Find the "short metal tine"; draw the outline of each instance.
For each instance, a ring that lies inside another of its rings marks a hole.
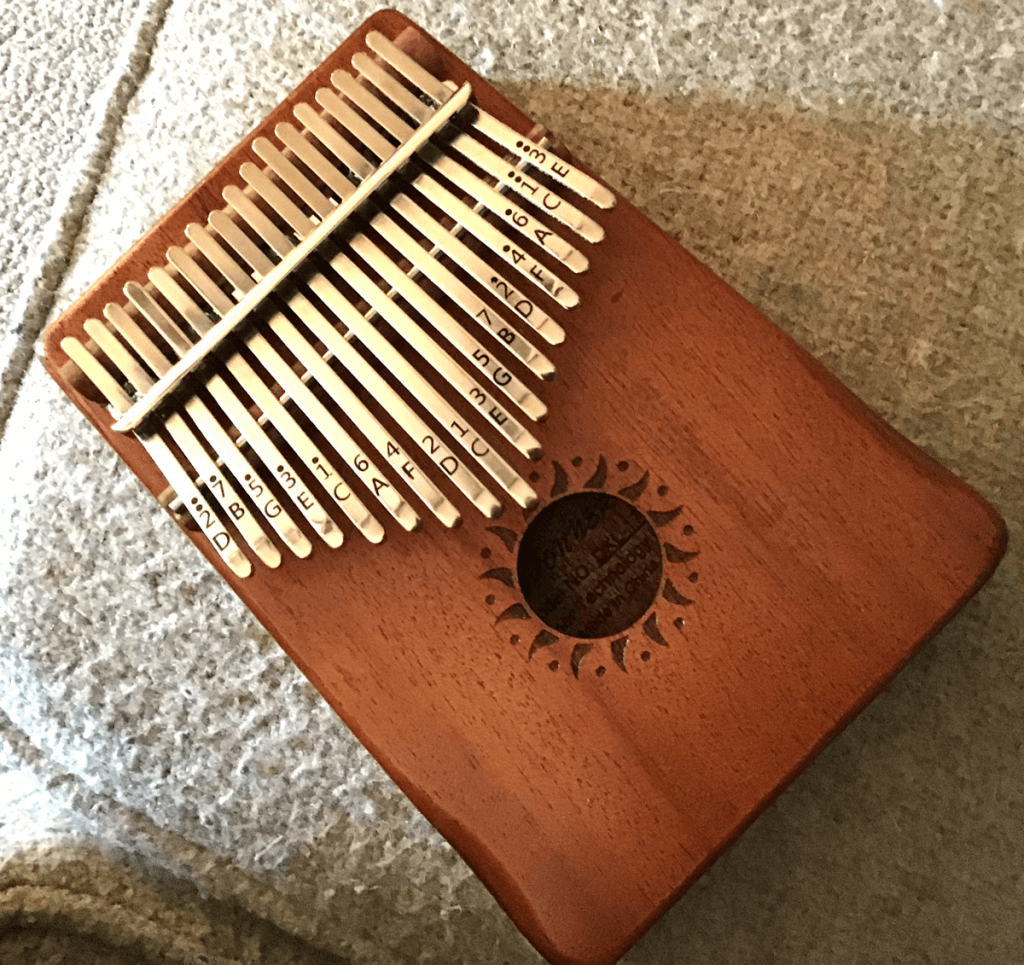
[[[604,228],[557,192],[552,190],[469,134],[461,133],[446,141],[446,147],[457,151],[493,177],[502,185],[592,243],[598,243],[605,238]]]
[[[379,31],[372,31],[366,35],[366,43],[369,49],[378,55],[394,69],[438,104],[444,104],[452,95],[452,90],[442,81],[433,75],[397,47]]]
[[[272,182],[266,172],[251,163],[246,163],[241,166],[240,172],[244,180],[288,223],[299,238],[304,238],[312,233],[316,226],[309,214],[303,211],[276,185]]]
[[[294,247],[294,243],[275,225],[243,191],[233,186],[228,186],[223,193],[228,204],[245,222],[249,224],[278,257],[282,258]],[[272,270],[273,264],[269,262],[270,267],[267,271]]]
[[[356,78],[345,70],[338,70],[331,74],[331,82],[337,90],[368,115],[378,124],[387,130],[390,135],[399,141],[404,141],[413,135],[414,127],[408,124],[397,115],[372,92],[366,85],[360,84]]]
[[[326,198],[267,138],[257,138],[253,144],[253,150],[268,166],[274,173],[284,181],[319,218],[326,216],[334,206]]]
[[[484,135],[547,173],[573,191],[601,208],[609,209],[615,205],[615,197],[612,192],[583,171],[549,151],[543,150],[513,129],[482,110],[477,111],[472,123]],[[367,46],[439,105],[445,103],[453,94],[452,88],[432,75],[380,33],[372,30],[366,37]]]
[[[169,344],[177,356],[183,356],[192,346],[192,342],[174,320],[163,310],[143,287],[136,282],[130,282],[124,286],[124,292],[129,301],[140,311]]]
[[[589,267],[588,259],[576,248],[565,240],[546,223],[535,217],[507,196],[502,194],[470,171],[463,165],[433,145],[429,145],[418,155],[421,162],[441,174],[479,202],[513,232],[528,239],[575,273],[581,273]]]
[[[117,332],[123,337],[153,373],[159,376],[171,367],[172,361],[141,328],[122,305],[108,302],[104,310],[104,315]]]
[[[612,191],[574,165],[564,160],[548,148],[541,147],[485,111],[478,109],[471,125],[483,135],[559,182],[572,191],[602,209],[612,209],[617,199]]]

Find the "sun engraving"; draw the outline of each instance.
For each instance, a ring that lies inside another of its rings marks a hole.
[[[627,673],[650,662],[657,651],[671,647],[671,636],[685,631],[685,612],[692,607],[700,579],[695,528],[683,519],[683,507],[667,501],[668,487],[661,485],[652,494],[650,473],[622,461],[611,467],[603,456],[585,481],[573,483],[584,462],[577,456],[568,468],[552,461],[549,495],[525,513],[522,528],[496,525],[487,528],[496,540],[480,552],[489,567],[479,576],[490,585],[484,602],[494,610],[497,624],[508,628],[508,640],[531,661],[543,661],[551,671],[570,671],[577,680],[587,673],[601,678],[612,668]],[[534,471],[530,480],[537,484],[542,474]]]

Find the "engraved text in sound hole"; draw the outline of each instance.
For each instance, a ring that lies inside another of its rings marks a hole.
[[[621,498],[601,491],[571,494],[545,507],[528,525],[517,552],[517,577],[524,600],[539,618],[557,631],[579,638],[601,638],[626,631],[648,611],[660,589],[663,570],[661,547],[654,529],[643,513]]]

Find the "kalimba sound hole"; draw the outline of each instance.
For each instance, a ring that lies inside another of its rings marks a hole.
[[[654,603],[662,582],[663,566],[661,546],[652,524],[638,508],[618,497],[601,491],[570,494],[542,509],[529,524],[520,542],[516,564],[519,587],[526,603],[537,616],[555,630],[573,637],[594,639],[619,634],[634,625]]]

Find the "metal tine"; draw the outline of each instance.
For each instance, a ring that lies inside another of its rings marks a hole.
[[[158,435],[144,435],[140,433],[137,437],[159,470],[176,493],[223,561],[234,574],[245,579],[252,574],[252,565],[231,536],[214,510],[208,507],[188,472],[180,463],[166,442]],[[121,387],[102,365],[77,339],[69,337],[61,340],[61,348],[104,395],[117,415],[122,415],[131,407],[131,401]]]
[[[420,519],[416,512],[365,454],[357,443],[302,380],[287,361],[260,335],[252,335],[246,343],[274,379],[308,417],[346,462],[356,471],[381,503],[404,529],[411,531],[419,526]],[[228,306],[218,305],[217,295],[228,298],[183,250],[175,248],[169,252],[170,260],[195,289],[222,315],[234,304],[227,298]]]
[[[408,116],[414,119],[419,124],[423,124],[437,109],[427,105],[389,73],[376,61],[363,52],[353,55],[352,64],[359,74],[368,80]]]
[[[365,454],[361,448],[274,347],[261,334],[253,333],[246,341],[247,346],[299,408],[303,411],[349,466],[359,473],[366,485],[403,528],[410,532],[421,524],[420,518],[387,478]],[[222,316],[235,304],[182,248],[172,248],[168,254],[169,260],[216,313]]]
[[[312,142],[290,123],[281,123],[275,129],[276,136],[341,200],[348,198],[355,190],[355,186],[336,165],[325,157]]]
[[[556,192],[551,190],[516,167],[469,134],[461,133],[446,141],[446,146],[455,149],[503,185],[534,205],[591,243],[599,243],[605,238],[605,232],[603,227]]]
[[[407,390],[443,425],[451,432],[453,438],[477,460],[517,503],[526,508],[536,504],[537,495],[471,426],[462,424],[463,418],[427,381],[363,316],[322,273],[315,273],[306,280],[307,284],[404,385]],[[223,193],[229,204],[263,239],[279,257],[283,257],[293,245],[242,191],[228,186]],[[434,434],[428,433],[423,444],[433,453],[438,443]]]
[[[469,231],[514,269],[547,292],[564,308],[574,308],[579,302],[578,294],[527,252],[511,244],[511,240],[501,231],[474,211],[453,193],[427,174],[409,174],[409,181],[416,189]],[[316,95],[319,103],[341,124],[358,137],[383,163],[397,148],[376,132],[330,89],[322,88]]]
[[[585,255],[555,232],[547,223],[541,221],[435,146],[431,144],[418,154],[423,163],[442,174],[489,209],[499,220],[538,245],[576,274],[587,271],[589,262]]]
[[[321,87],[315,94],[316,101],[366,147],[381,160],[386,159],[396,147],[368,123],[349,105],[344,102],[334,91],[327,87]]]
[[[153,373],[159,377],[173,365],[172,360],[142,329],[122,304],[108,303],[104,309],[104,315],[117,333],[123,338]]]
[[[446,147],[453,148],[525,200],[533,204],[590,242],[599,243],[606,236],[603,227],[563,197],[511,166],[505,158],[469,134],[459,133],[445,141]],[[358,53],[352,57],[352,66],[382,94],[404,113],[418,124],[425,122],[434,111],[403,86],[377,62],[364,53]],[[332,83],[338,84],[332,74]]]
[[[277,311],[269,319],[269,327],[286,344],[308,371],[328,392],[332,398],[380,453],[386,457],[440,521],[448,527],[457,525],[461,518],[456,508],[433,484],[406,454],[378,420],[284,315]],[[255,283],[204,227],[193,224],[186,231],[188,236],[219,271],[243,294]]]
[[[533,419],[539,421],[546,417],[547,409],[543,402],[516,377],[495,360],[471,334],[388,257],[364,234],[356,234],[349,243],[362,257],[436,329],[450,341],[472,363],[480,369]],[[266,142],[259,145],[257,152],[280,178],[320,217],[324,217],[334,206],[301,172],[270,143]],[[424,254],[423,249],[413,243]]]
[[[173,440],[205,483],[206,488],[232,518],[238,531],[264,564],[273,569],[281,564],[281,553],[264,532],[238,493],[207,452],[199,439],[180,413],[172,412],[164,421],[164,425]],[[103,352],[120,370],[140,394],[152,388],[153,380],[111,331],[99,320],[91,319],[85,323],[85,330]],[[224,434],[229,446],[233,446],[230,439]],[[225,453],[218,451],[222,459]]]
[[[391,41],[378,31],[373,31],[367,34],[366,41],[367,47],[379,56],[393,68],[438,105],[443,104],[451,95],[450,88],[394,45]]]
[[[394,301],[388,298],[376,283],[345,254],[340,251],[328,257],[329,264],[344,280],[402,335],[405,340],[462,396],[485,412],[500,432],[528,458],[537,459],[542,453],[539,442],[486,391],[469,375]],[[302,237],[312,232],[314,224],[256,165],[246,164],[241,167],[242,178]]]
[[[493,352],[486,351],[479,341],[473,337],[419,285],[388,257],[365,235],[357,235],[350,240],[350,247],[394,289],[489,378],[489,383],[497,387],[535,422],[547,419],[548,409],[544,402],[507,368]]]
[[[329,459],[310,439],[248,362],[239,353],[227,359],[227,367],[254,401],[277,425],[290,445],[305,458],[307,465],[336,503],[366,538],[375,543],[382,541],[384,537],[383,527],[369,511],[331,464]],[[149,274],[150,280],[200,335],[212,325],[194,300],[162,269],[152,269]],[[288,489],[299,486],[299,479],[291,480],[281,476]],[[276,405],[278,410],[273,416],[268,410]]]
[[[407,195],[399,195],[392,199],[390,206],[429,240],[446,254],[461,268],[484,285],[551,344],[561,344],[565,339],[565,330],[531,299],[520,291],[503,276],[492,269],[485,261],[463,242],[446,229]]]
[[[522,508],[530,508],[538,503],[536,493],[463,417],[440,396],[426,380],[371,326],[347,299],[321,274],[310,279],[309,286],[358,336],[419,398],[428,400],[427,405],[453,438],[480,463],[483,467]],[[433,449],[436,439],[429,435],[427,444]]]
[[[467,256],[456,261],[484,286],[490,288],[511,306],[552,344],[560,344],[565,338],[564,330],[532,300],[520,292],[501,272],[496,270],[456,239],[453,233],[416,206],[436,233],[442,233],[457,242],[459,252]],[[347,199],[355,189],[350,180],[309,141],[289,125],[283,125],[277,129],[282,140],[298,154],[311,169],[317,171],[341,200]],[[295,109],[296,117],[305,123],[308,130],[357,177],[362,177],[352,169],[350,156],[354,155],[363,164],[368,163],[308,105],[299,104]],[[407,199],[407,195],[398,195],[392,202],[393,206]],[[463,226],[457,225],[457,230],[462,230]],[[409,204],[416,204],[408,199]]]
[[[548,382],[557,377],[553,363],[513,328],[492,308],[440,261],[386,214],[381,212],[370,217],[372,227],[442,291],[465,311],[479,326],[542,379]]]
[[[205,387],[228,419],[268,469],[294,476],[294,472],[284,456],[234,392],[221,376],[213,375],[205,383]],[[237,478],[244,481],[247,494],[263,511],[295,554],[303,558],[309,555],[312,545],[279,504],[273,492],[264,482],[256,470],[240,466],[232,469]],[[120,305],[110,304],[103,310],[107,318],[159,377],[171,364]],[[317,501],[303,490],[299,493],[286,489],[290,498],[328,545],[334,547],[342,545],[343,534]]]
[[[192,396],[184,403],[185,409],[198,429],[211,445],[264,516],[294,554],[303,559],[311,553],[312,545],[276,499],[270,489],[200,397]],[[172,366],[168,359],[120,305],[109,303],[103,313],[113,327],[158,378]],[[226,389],[222,379],[217,375],[206,384],[214,399],[218,401],[218,394],[210,383],[217,381]],[[230,420],[233,416],[232,406],[219,403]],[[232,395],[235,410],[242,408],[241,403]],[[268,494],[268,500],[259,499],[264,493]]]
[[[472,125],[487,137],[538,167],[576,193],[604,209],[611,209],[615,203],[615,195],[589,175],[550,152],[541,150],[538,146],[478,107]],[[453,91],[448,85],[432,75],[378,31],[371,31],[366,38],[367,46],[398,72],[438,104],[444,104],[452,95]]]
[[[369,177],[375,166],[365,158],[326,121],[309,103],[301,102],[294,109],[295,117],[337,157],[341,160],[357,179],[361,181]]]
[[[374,369],[307,297],[297,290],[281,296],[317,339],[327,346],[336,359],[420,445],[427,455],[486,517],[494,518],[501,514],[501,504],[409,405]],[[224,241],[232,246],[257,274],[265,275],[274,265],[223,211],[215,211],[210,216],[210,223]]]
[[[367,178],[346,201],[336,207],[320,225],[274,267],[273,271],[265,278],[207,332],[146,395],[137,401],[129,412],[114,422],[113,429],[122,434],[138,428],[153,412],[168,402],[173,393],[215,353],[228,350],[223,345],[262,305],[314,252],[364,201],[394,178],[416,152],[436,133],[448,125],[454,115],[467,108],[472,92],[467,82],[409,141],[402,145]]]
[[[550,228],[469,170],[460,162],[446,154],[434,144],[427,144],[418,154],[419,162],[440,173],[473,197],[513,230],[538,244],[574,272],[579,273],[586,270],[589,263],[584,255]],[[331,81],[338,90],[400,143],[414,136],[414,128],[401,119],[366,87],[345,71],[339,70],[332,74]]]
[[[136,282],[128,282],[124,288],[124,293],[129,300],[145,317],[164,338],[178,357],[185,355],[193,344],[174,320],[165,312],[142,286]]]
[[[497,255],[529,281],[542,289],[564,308],[569,309],[579,305],[579,294],[525,250],[512,244],[511,239],[478,214],[454,194],[435,180],[423,174],[414,178],[413,183],[419,192],[465,227]]]
[[[252,147],[254,152],[266,163],[268,167],[284,181],[288,186],[319,219],[326,217],[335,206],[323,194],[303,173],[283,155],[273,143],[266,138],[261,137],[254,140]]]
[[[508,325],[471,289],[460,281],[450,269],[434,256],[435,252],[427,251],[387,215],[368,203],[366,208],[375,212],[370,218],[371,225],[456,303],[487,332],[543,379],[552,381],[556,376],[554,365],[526,339]],[[312,143],[290,124],[279,124],[275,131],[277,137],[342,201],[354,190],[354,186],[335,165],[320,153]],[[494,277],[494,272],[480,259],[475,272],[467,268],[471,275],[484,283]],[[287,181],[288,175],[275,167],[276,172]],[[326,205],[332,204],[322,195]],[[439,231],[446,230],[438,224]]]
[[[288,461],[271,441],[233,390],[221,376],[215,375],[206,384],[222,406],[223,400],[234,399],[237,407],[229,401],[229,417],[248,440],[267,466],[328,546],[336,548],[344,543],[343,532],[303,484]],[[273,393],[265,387],[245,360],[236,354],[228,358],[226,366],[245,388],[252,386],[261,396],[254,399],[269,419],[287,438],[301,441],[305,435]],[[157,330],[166,336],[178,332],[171,344],[180,358],[191,344],[163,308],[136,282],[125,286],[125,295]],[[319,451],[310,443],[299,448],[293,441],[292,446],[312,471],[319,465]]]
[[[615,207],[616,199],[614,193],[596,180],[549,150],[544,149],[485,111],[478,109],[471,124],[486,137],[522,158],[571,190],[595,204],[599,208],[607,210]]]

